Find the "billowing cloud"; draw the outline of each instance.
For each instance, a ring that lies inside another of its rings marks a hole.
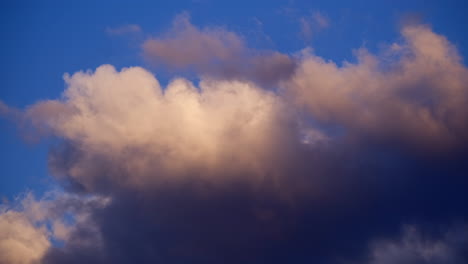
[[[466,70],[454,48],[448,41],[425,26],[407,26],[402,30],[404,41],[391,45],[383,55],[376,56],[360,50],[357,63],[340,66],[306,52],[294,59],[280,53],[259,54],[249,49],[238,35],[220,28],[197,28],[190,23],[186,15],[177,18],[167,35],[146,41],[144,48],[150,59],[180,69],[193,66],[202,75],[198,84],[179,77],[163,88],[152,73],[140,67],[117,69],[108,64],[96,69],[64,76],[67,88],[59,99],[40,101],[19,112],[20,119],[34,129],[58,138],[49,156],[50,172],[66,192],[40,203],[43,209],[4,211],[0,217],[6,219],[10,212],[26,222],[16,221],[42,242],[39,253],[29,255],[43,263],[213,263],[339,263],[343,260],[366,260],[377,263],[394,260],[393,254],[419,258],[425,251],[441,248],[434,256],[455,256],[462,261],[467,255],[450,253],[452,246],[445,237],[426,240],[410,234],[395,240],[395,234],[405,222],[415,222],[422,228],[466,218],[467,160],[462,143],[460,152],[447,154],[448,159],[418,155],[404,150],[405,146],[425,147],[433,143],[435,152],[466,140]],[[382,144],[375,148],[375,139],[398,143],[399,148]],[[294,68],[279,69],[288,61],[293,61]],[[62,240],[62,246],[55,246],[50,240]],[[38,218],[29,218],[30,212],[38,212]],[[278,85],[280,90],[267,88]]]
[[[445,37],[434,33],[426,25],[409,25],[402,28],[403,42],[390,45],[379,57],[361,49],[357,51],[357,63],[345,63],[341,66],[312,54],[305,49],[300,65],[295,74],[284,86],[288,93],[292,94],[298,104],[306,108],[314,119],[324,122],[340,125],[350,133],[359,134],[389,140],[404,140],[407,144],[427,148],[453,147],[457,144],[466,143],[468,127],[468,108],[466,107],[468,98],[468,70],[462,63],[460,57],[453,45],[449,43]]]
[[[247,47],[243,38],[237,34],[220,27],[209,27],[201,29],[191,24],[189,18],[188,14],[184,13],[175,18],[172,28],[168,32],[162,36],[148,39],[143,45],[143,49],[145,57],[155,64],[164,65],[180,70],[186,69],[193,70],[200,74],[207,74],[213,77],[218,77],[224,79],[230,79],[251,80],[268,85],[272,85],[281,80],[288,78],[293,72],[295,68],[295,62],[290,56],[274,51],[262,51],[251,49]]]
[[[433,169],[452,167],[466,170],[460,163],[450,165],[437,161],[429,173],[425,161],[414,161],[410,166],[403,162],[395,164],[395,160],[407,160],[406,154],[390,152],[384,155],[369,148],[354,145],[307,123],[282,96],[270,90],[264,90],[249,82],[204,79],[196,86],[184,79],[175,79],[163,89],[152,74],[140,67],[124,68],[120,72],[108,64],[95,70],[65,76],[67,87],[61,99],[40,102],[28,108],[24,118],[61,139],[63,143],[51,152],[49,163],[53,175],[76,195],[104,194],[113,198],[107,205],[86,210],[87,220],[66,233],[67,240],[63,248],[50,247],[43,259],[44,263],[71,263],[84,260],[88,263],[119,263],[160,261],[172,263],[185,262],[201,263],[214,262],[237,263],[285,261],[293,256],[309,261],[328,261],[334,257],[346,259],[360,258],[366,253],[368,242],[379,235],[388,235],[406,219],[422,217],[427,221],[449,221],[459,214],[464,205],[459,198],[467,184],[466,179],[455,174],[449,177]],[[442,208],[428,208],[426,204],[443,203]],[[387,192],[390,183],[393,192]],[[436,215],[445,215],[441,220]]]
[[[98,68],[95,73],[81,72],[65,77],[68,87],[61,100],[43,101],[29,108],[25,115],[42,128],[71,143],[76,149],[74,163],[63,172],[85,188],[90,190],[103,186],[119,185],[124,186],[145,186],[160,180],[175,180],[183,175],[216,179],[225,178],[230,174],[247,174],[260,180],[267,175],[276,173],[271,170],[271,161],[281,162],[277,150],[281,148],[286,151],[293,140],[294,124],[287,118],[288,110],[274,93],[260,89],[252,84],[233,81],[220,81],[206,80],[201,82],[198,88],[187,80],[179,79],[172,81],[164,91],[152,74],[141,68],[127,68],[118,73],[110,64]],[[61,167],[65,157],[63,153],[51,158],[52,168]],[[106,167],[111,171],[102,171]]]

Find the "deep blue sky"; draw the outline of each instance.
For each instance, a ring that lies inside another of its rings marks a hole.
[[[381,1],[365,0],[351,1],[216,1],[212,0],[176,1],[45,1],[1,1],[0,6],[0,33],[2,37],[0,52],[2,60],[0,72],[0,99],[11,106],[21,108],[42,99],[57,98],[65,88],[62,77],[65,72],[72,73],[79,70],[93,69],[102,64],[113,64],[118,68],[128,66],[148,66],[140,56],[139,41],[148,35],[157,35],[169,27],[174,16],[184,11],[191,13],[192,23],[199,26],[212,25],[221,25],[244,36],[250,46],[277,50],[287,53],[293,53],[309,45],[322,57],[336,61],[352,60],[352,50],[363,46],[376,52],[381,45],[398,39],[398,24],[406,17],[419,17],[422,21],[431,25],[436,32],[444,35],[457,46],[463,57],[468,56],[468,36],[466,32],[468,5],[466,1]],[[11,197],[29,188],[41,192],[51,182],[47,176],[47,143],[33,144],[24,142],[18,135],[14,125],[0,118],[0,196]],[[330,26],[314,35],[310,42],[305,42],[299,35],[297,16],[306,16],[312,12],[320,12],[329,18]],[[139,24],[143,30],[143,36],[136,37],[122,36],[111,36],[106,33],[106,28],[115,28],[126,24]],[[154,73],[165,82],[170,75]],[[290,15],[286,15],[284,10],[291,10]],[[261,21],[262,27],[258,26],[257,21]],[[266,40],[267,35],[272,41]]]

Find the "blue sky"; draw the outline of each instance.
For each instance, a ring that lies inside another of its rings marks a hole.
[[[165,87],[173,78],[183,76],[198,83],[200,76],[192,72],[154,64],[142,48],[143,43],[150,38],[164,39],[177,15],[188,14],[192,25],[199,29],[220,27],[225,32],[232,32],[244,40],[249,50],[262,51],[275,51],[293,59],[305,48],[310,48],[313,54],[342,66],[343,61],[356,62],[356,50],[363,47],[373,54],[385,53],[391,43],[404,41],[400,31],[403,25],[412,23],[429,25],[433,33],[444,36],[461,53],[463,70],[468,56],[468,34],[466,33],[468,2],[459,0],[439,1],[435,0],[387,1],[358,0],[354,1],[278,1],[226,1],[204,0],[180,1],[86,1],[45,1],[1,1],[0,6],[0,56],[2,60],[0,71],[0,100],[13,109],[23,110],[39,101],[59,99],[66,88],[64,74],[95,69],[104,64],[111,64],[119,71],[122,67],[140,66],[151,72]],[[397,237],[395,230],[406,223],[423,223],[426,212],[434,223],[445,217],[466,222],[468,213],[461,211],[459,205],[467,196],[460,194],[467,181],[460,175],[468,170],[462,164],[466,157],[466,140],[456,154],[442,152],[429,157],[411,152],[413,145],[397,148],[405,139],[391,137],[401,132],[396,130],[382,136],[392,138],[383,144],[362,126],[346,123],[341,125],[355,134],[363,133],[356,142],[348,138],[340,143],[343,147],[326,154],[328,161],[341,155],[353,155],[343,167],[344,174],[362,173],[362,177],[374,184],[382,184],[381,180],[374,180],[369,174],[398,175],[389,179],[389,184],[396,184],[397,192],[412,193],[392,196],[392,188],[384,189],[383,193],[390,195],[375,203],[369,202],[369,218],[376,217],[382,204],[407,204],[402,211],[383,211],[397,216],[384,224],[369,227],[368,233]],[[54,136],[30,140],[30,132],[23,128],[24,123],[7,118],[0,118],[0,197],[13,199],[23,192],[32,191],[39,196],[61,184],[55,180],[50,168],[51,150],[63,148],[63,141]],[[432,211],[424,206],[418,207],[425,192],[414,187],[421,183],[416,180],[403,177],[410,174],[429,175],[430,181],[422,186],[442,185],[441,195],[449,194],[446,203],[454,201],[451,205],[435,200],[446,207],[446,211]],[[446,181],[433,176],[445,173],[454,177]],[[294,236],[292,246],[307,240],[301,236]],[[291,249],[295,253],[299,263],[308,257]],[[353,239],[354,232],[346,230],[346,239]],[[118,33],[129,25],[135,28],[128,32]],[[301,21],[307,21],[310,32],[305,29]],[[193,202],[206,210],[202,201]],[[204,68],[200,74],[213,74]],[[299,222],[306,221],[309,210]],[[342,185],[335,188],[346,193]],[[415,215],[405,213],[414,209]],[[97,194],[112,192],[107,189]],[[433,161],[434,167],[425,165]],[[133,199],[122,207],[134,203]],[[209,208],[205,213],[214,214]],[[339,116],[337,122],[345,122]]]

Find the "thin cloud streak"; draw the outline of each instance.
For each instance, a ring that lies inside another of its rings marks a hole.
[[[112,36],[118,36],[130,34],[141,33],[142,31],[141,27],[139,25],[133,24],[129,24],[125,25],[117,27],[107,27],[106,29],[106,33]]]

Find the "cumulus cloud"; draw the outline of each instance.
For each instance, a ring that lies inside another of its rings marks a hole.
[[[413,168],[395,166],[392,160],[401,156],[381,157],[371,150],[359,149],[309,124],[297,114],[283,97],[272,91],[263,89],[249,82],[204,79],[196,86],[185,79],[176,79],[163,89],[151,73],[139,67],[125,68],[119,71],[107,64],[94,70],[65,76],[67,87],[61,99],[38,102],[25,111],[25,118],[61,139],[63,143],[51,152],[49,163],[52,173],[76,195],[105,194],[113,198],[104,206],[87,209],[87,220],[70,231],[60,232],[60,225],[55,229],[67,239],[64,248],[50,247],[43,259],[44,263],[72,263],[85,260],[89,263],[122,263],[158,261],[173,263],[182,262],[205,263],[209,262],[244,263],[284,261],[294,255],[310,261],[327,261],[334,256],[354,258],[364,254],[368,242],[376,233],[401,225],[400,217],[385,219],[388,213],[403,217],[418,217],[434,210],[450,219],[464,206],[456,197],[462,194],[467,183],[463,179],[442,177],[447,185],[440,184],[440,174],[425,171],[426,165],[412,164]],[[444,209],[429,209],[424,206],[431,202],[451,201]],[[398,174],[408,176],[402,188]],[[394,185],[394,192],[387,192],[389,182]],[[408,190],[414,194],[414,199],[405,196]],[[420,201],[420,192],[430,197]],[[428,182],[421,188],[420,180]]]
[[[178,68],[194,66],[202,76],[198,84],[179,77],[163,88],[152,73],[140,67],[117,69],[109,65],[64,76],[66,88],[60,99],[40,101],[18,113],[33,128],[58,138],[49,156],[50,171],[67,192],[15,212],[21,224],[43,243],[39,254],[29,254],[43,263],[218,263],[331,263],[343,259],[357,260],[367,257],[369,242],[381,237],[391,237],[405,220],[412,219],[420,223],[444,223],[467,216],[465,201],[468,182],[463,173],[468,170],[465,156],[455,153],[449,161],[417,156],[413,153],[380,146],[377,151],[371,143],[374,138],[389,140],[404,145],[425,146],[429,144],[448,146],[463,140],[466,127],[466,70],[452,45],[448,41],[425,26],[412,25],[403,29],[403,42],[392,45],[380,56],[360,50],[357,63],[338,66],[306,51],[294,60],[294,72],[275,68],[292,59],[281,53],[258,54],[247,48],[240,36],[220,28],[196,28],[184,15],[177,18],[167,35],[146,41],[144,48],[150,58]],[[450,239],[428,240],[409,234],[400,241],[389,239],[371,248],[371,264],[394,259],[392,255],[404,255],[409,252],[418,258],[424,252],[439,248],[444,252],[450,252]],[[63,241],[63,246],[51,246],[51,238]],[[280,86],[281,90],[264,89],[273,83]],[[0,217],[6,219],[9,211],[3,211]],[[194,44],[188,47],[184,45],[189,39]],[[0,110],[10,108],[0,103]]]
[[[191,24],[188,14],[184,13],[176,17],[170,30],[165,34],[159,37],[151,38],[144,42],[143,49],[145,57],[155,64],[160,64],[179,69],[189,69],[201,74],[207,74],[211,76],[226,79],[252,80],[267,85],[273,85],[280,80],[288,78],[293,72],[295,67],[295,61],[288,55],[273,51],[260,51],[248,48],[245,43],[244,39],[239,35],[220,27],[207,27],[201,29]]]
[[[381,55],[373,55],[363,49],[356,51],[358,63],[344,62],[342,67],[304,50],[301,62],[293,77],[283,86],[295,99],[296,103],[308,110],[314,119],[343,126],[350,133],[361,134],[394,140],[404,140],[407,144],[430,148],[450,147],[467,141],[468,111],[467,107],[468,89],[467,69],[463,64],[454,46],[444,37],[433,32],[426,25],[410,25],[402,28],[403,42],[391,44]]]
[[[77,147],[76,160],[74,165],[67,168],[65,173],[89,190],[99,185],[143,186],[170,176],[175,179],[181,175],[190,175],[197,171],[201,177],[219,178],[229,176],[225,174],[239,174],[246,173],[260,178],[275,172],[270,170],[272,161],[280,162],[276,150],[282,146],[287,150],[287,141],[293,142],[295,138],[291,137],[295,126],[288,118],[288,111],[281,101],[274,93],[260,89],[252,84],[233,81],[204,80],[196,87],[188,81],[183,79],[173,80],[164,91],[151,73],[139,67],[127,68],[119,72],[109,65],[103,65],[94,72],[81,72],[65,77],[68,87],[64,94],[63,99],[39,102],[28,109],[26,116],[33,122]],[[64,153],[51,157],[51,165],[62,164]],[[103,166],[107,162],[124,166]],[[110,171],[102,171],[102,167],[109,167]],[[95,162],[102,159],[102,163]]]
[[[281,240],[297,237],[292,224],[297,216],[294,207],[313,199],[322,199],[348,183],[344,177],[339,184],[331,184],[343,174],[329,175],[335,164],[323,156],[315,157],[308,149],[326,137],[308,128],[301,143],[301,129],[294,118],[294,112],[272,91],[262,89],[249,82],[203,79],[197,87],[185,79],[175,79],[163,90],[152,74],[139,67],[127,68],[117,71],[111,65],[104,65],[93,71],[64,75],[68,86],[61,99],[40,102],[29,107],[24,114],[24,118],[31,121],[33,126],[52,134],[63,140],[63,144],[50,153],[49,164],[53,175],[76,195],[102,194],[111,195],[112,201],[106,206],[87,210],[88,220],[65,233],[58,224],[56,234],[67,238],[65,248],[51,248],[44,257],[44,263],[66,263],[85,258],[88,263],[108,263],[147,262],[153,260],[205,262],[224,259],[229,255],[232,263],[249,260],[246,254],[255,243],[278,247]],[[271,258],[265,248],[250,256],[251,261]],[[237,248],[242,254],[233,255],[232,248]],[[130,245],[139,243],[146,246],[136,248]],[[304,232],[312,232],[305,227]]]

